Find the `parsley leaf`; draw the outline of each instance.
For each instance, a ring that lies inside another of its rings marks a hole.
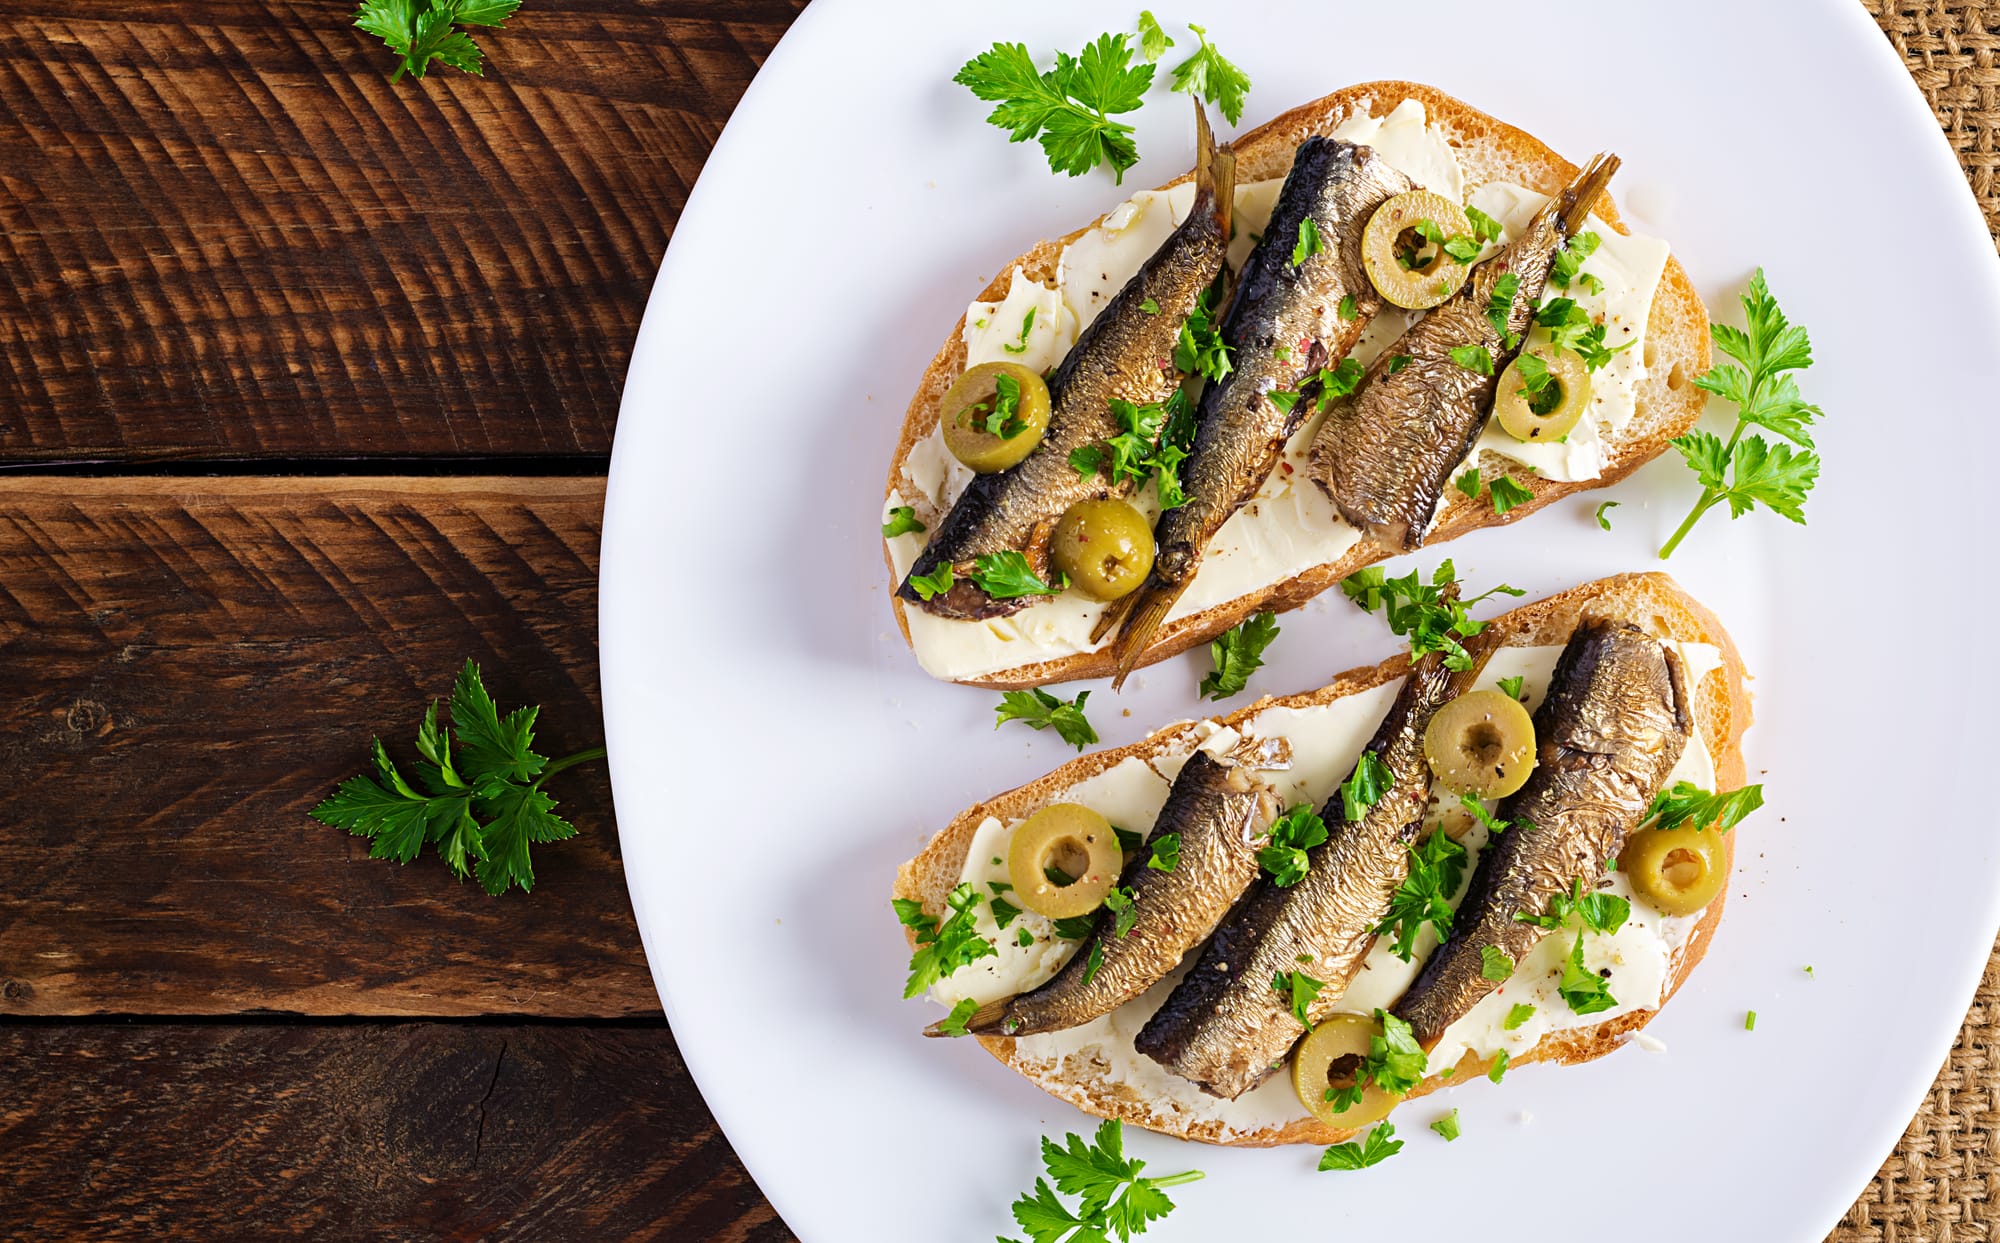
[[[1302,264],[1306,258],[1322,252],[1325,248],[1315,221],[1309,214],[1299,220],[1297,239],[1291,257],[1291,265],[1296,267]]]
[[[1198,1170],[1151,1178],[1140,1176],[1146,1162],[1125,1158],[1122,1148],[1122,1123],[1114,1119],[1100,1123],[1092,1143],[1071,1132],[1062,1145],[1044,1136],[1040,1151],[1049,1179],[1038,1178],[1033,1192],[1021,1195],[1011,1207],[1015,1220],[1029,1235],[1032,1243],[1107,1243],[1114,1233],[1122,1242],[1146,1231],[1152,1222],[1164,1217],[1176,1207],[1162,1189],[1199,1180],[1205,1176]],[[1073,1213],[1058,1197],[1056,1193],[1081,1199]]]
[[[1164,402],[1138,404],[1120,398],[1109,401],[1110,412],[1124,430],[1110,440],[1072,450],[1068,460],[1072,468],[1084,475],[1103,473],[1114,486],[1125,482],[1142,482],[1151,475],[1163,509],[1176,508],[1187,501],[1179,483],[1179,466],[1192,446],[1195,428],[1192,405],[1184,390],[1176,389]]]
[[[1552,896],[1547,914],[1536,916],[1519,913],[1515,914],[1515,921],[1529,923],[1548,931],[1559,931],[1574,914],[1586,928],[1608,935],[1618,931],[1630,914],[1630,901],[1616,895],[1594,891],[1586,894],[1583,889],[1583,881],[1579,878],[1574,880],[1570,892],[1559,892]]]
[[[1682,780],[1656,796],[1648,811],[1655,828],[1667,830],[1691,823],[1698,829],[1714,828],[1719,832],[1727,832],[1764,804],[1761,784],[1745,786],[1737,790],[1715,794]]]
[[[1144,313],[1150,315],[1158,315],[1160,312],[1160,308],[1155,298],[1149,296],[1142,301],[1140,309]]]
[[[1023,909],[996,895],[989,900],[990,908],[998,928],[1005,930]]]
[[[1504,1048],[1496,1053],[1493,1064],[1488,1071],[1488,1079],[1497,1085],[1501,1083],[1511,1061],[1511,1054]]]
[[[968,1035],[966,1024],[978,1009],[979,1003],[968,996],[955,1004],[947,1017],[939,1021],[936,1028],[942,1035],[950,1037],[962,1037]]]
[[[1535,493],[1509,476],[1495,476],[1488,484],[1489,496],[1495,515],[1503,515],[1518,506],[1534,499]]]
[[[1406,354],[1398,354],[1390,357],[1386,370],[1387,374],[1393,375],[1409,365],[1413,360],[1413,356]]]
[[[1485,827],[1489,835],[1496,836],[1511,827],[1515,822],[1498,818],[1488,811],[1480,800],[1471,794],[1460,795],[1460,804],[1475,820]],[[1518,686],[1520,678],[1503,680],[1502,685],[1504,689],[1506,682],[1511,681]],[[1522,821],[1522,827],[1533,829],[1532,824]]]
[[[882,525],[883,538],[892,538],[903,533],[924,533],[927,529],[924,523],[916,519],[914,507],[909,506],[895,506],[890,511],[890,519]]]
[[[1362,752],[1349,779],[1338,786],[1345,822],[1355,823],[1361,820],[1367,811],[1382,799],[1395,783],[1395,774],[1373,750]]]
[[[1229,347],[1221,338],[1216,312],[1222,294],[1221,277],[1199,296],[1195,307],[1180,329],[1173,357],[1174,366],[1183,373],[1199,374],[1211,381],[1220,381],[1233,370]]]
[[[1476,237],[1483,241],[1499,241],[1502,235],[1503,227],[1497,219],[1468,204],[1463,208]]]
[[[1021,354],[1026,352],[1028,339],[1033,327],[1037,308],[1031,306],[1025,313],[1023,323],[1017,341],[1003,344],[1003,348],[1007,353]],[[1018,404],[1018,382],[1014,382],[1014,396]],[[989,424],[988,431],[993,433],[993,429]],[[1003,374],[1002,379],[1011,379]],[[1002,386],[1003,394],[1006,389]]]
[[[1621,503],[1613,501],[1606,501],[1597,506],[1594,516],[1597,524],[1602,529],[1609,532],[1612,528],[1607,515],[1607,510],[1618,507]]]
[[[1318,1166],[1318,1170],[1358,1170],[1375,1165],[1400,1151],[1404,1141],[1394,1139],[1395,1126],[1385,1120],[1368,1132],[1363,1143],[1349,1142],[1331,1146],[1324,1151]]]
[[[981,555],[975,561],[975,567],[969,577],[986,593],[996,599],[1007,599],[1030,595],[1055,595],[1061,588],[1052,586],[1035,575],[1022,552],[1010,551]]]
[[[1476,498],[1479,493],[1481,486],[1480,469],[1472,466],[1454,481],[1454,486],[1469,499]]]
[[[1481,946],[1481,975],[1485,980],[1496,983],[1502,983],[1511,978],[1515,967],[1515,962],[1507,952],[1494,945]]]
[[[1303,971],[1295,971],[1275,973],[1272,982],[1272,989],[1282,994],[1288,994],[1291,1013],[1309,1032],[1314,1026],[1307,1015],[1312,1001],[1324,990],[1325,982],[1306,975]]]
[[[1516,1003],[1509,1011],[1503,1023],[1503,1029],[1510,1031],[1516,1030],[1526,1023],[1536,1013],[1536,1007],[1528,1003]]]
[[[1073,701],[1066,702],[1039,688],[1003,692],[1002,702],[996,709],[996,728],[1010,720],[1022,720],[1037,731],[1053,727],[1062,740],[1074,746],[1079,752],[1098,741],[1097,735],[1085,716],[1084,707],[1090,691],[1080,692]]]
[[[1469,617],[1469,608],[1499,593],[1519,598],[1526,592],[1503,584],[1468,600],[1460,599],[1454,564],[1447,558],[1436,567],[1429,584],[1424,584],[1416,569],[1402,578],[1388,579],[1381,567],[1366,567],[1341,581],[1343,593],[1365,611],[1373,612],[1380,607],[1393,634],[1410,636],[1412,664],[1430,651],[1444,652],[1446,666],[1459,672],[1472,668],[1472,658],[1458,639],[1471,637],[1485,630],[1487,623]]]
[[[1336,308],[1338,317],[1342,322],[1352,322],[1358,318],[1358,303],[1353,294],[1346,294]]]
[[[1518,334],[1511,331],[1510,326],[1514,303],[1521,283],[1517,274],[1509,272],[1497,278],[1489,300],[1486,317],[1504,344],[1510,348],[1518,342]]]
[[[1524,675],[1517,675],[1512,677],[1498,679],[1496,684],[1509,698],[1521,700],[1524,681]]]
[[[1482,375],[1492,375],[1494,371],[1493,359],[1486,346],[1474,344],[1454,347],[1448,351],[1450,357],[1457,365]]]
[[[1582,958],[1583,934],[1579,932],[1563,968],[1558,984],[1558,992],[1574,1013],[1581,1015],[1596,1013],[1612,1008],[1618,1004],[1610,992],[1604,979],[1584,967]]]
[[[1150,10],[1142,10],[1138,21],[1137,32],[1139,37],[1141,54],[1148,63],[1157,62],[1168,48],[1175,46],[1174,40],[1167,36],[1160,24]]]
[[[953,566],[948,562],[940,562],[930,575],[919,575],[912,573],[909,577],[909,583],[922,600],[927,601],[949,590],[954,584]]]
[[[1129,886],[1117,886],[1107,893],[1104,902],[1105,907],[1114,912],[1114,935],[1121,939],[1129,933],[1137,919],[1136,895]]]
[[[1178,868],[1181,837],[1179,833],[1163,833],[1150,840],[1151,853],[1146,865],[1150,869],[1166,872],[1174,872]]]
[[[913,930],[917,947],[912,956],[903,998],[911,998],[970,963],[998,953],[993,943],[978,935],[973,923],[978,897],[977,888],[968,882],[956,886],[945,899],[951,914],[940,925],[936,918],[925,913],[920,903],[902,898],[892,902],[900,922]]]
[[[1448,1142],[1455,1141],[1461,1134],[1458,1109],[1454,1108],[1447,1114],[1430,1123],[1430,1128]]]
[[[449,708],[450,724],[440,726],[435,701],[428,706],[418,731],[416,776],[421,791],[404,777],[377,738],[370,745],[375,774],[351,777],[308,813],[316,820],[371,839],[370,857],[410,862],[428,841],[461,880],[473,872],[487,892],[497,896],[516,884],[525,891],[534,887],[529,846],[571,838],[578,830],[554,812],[556,800],[541,789],[545,780],[570,766],[605,756],[604,748],[594,748],[551,762],[532,749],[538,707],[519,708],[503,717],[484,687],[479,667],[468,659],[455,680]]]
[[[1404,962],[1411,961],[1415,940],[1423,924],[1430,923],[1441,943],[1450,936],[1454,912],[1451,901],[1462,881],[1468,858],[1465,848],[1442,831],[1434,831],[1419,843],[1408,847],[1411,858],[1410,871],[1392,896],[1383,922],[1377,927],[1378,934],[1394,934],[1391,952]]]
[[[1659,551],[1666,560],[1704,514],[1725,501],[1734,520],[1760,504],[1793,522],[1804,524],[1803,507],[1818,478],[1820,465],[1808,428],[1824,412],[1804,400],[1790,372],[1805,369],[1813,362],[1807,330],[1788,321],[1772,296],[1759,267],[1743,300],[1747,329],[1714,323],[1710,331],[1717,347],[1749,369],[1720,364],[1694,380],[1697,386],[1738,406],[1736,426],[1726,442],[1708,432],[1692,431],[1671,441],[1696,474],[1703,490],[1686,519]],[[1774,445],[1748,428],[1763,427],[1784,439]]]
[[[518,8],[521,0],[363,0],[354,17],[354,26],[383,40],[401,59],[390,80],[397,82],[405,71],[421,80],[432,60],[483,77],[483,53],[469,35],[454,28],[459,25],[499,28]]]
[[[1219,701],[1239,693],[1246,687],[1248,679],[1263,663],[1263,653],[1279,633],[1274,612],[1266,611],[1257,614],[1222,634],[1209,646],[1214,669],[1201,680],[1199,690],[1202,697]]]
[[[1173,90],[1197,95],[1218,106],[1232,126],[1240,121],[1246,96],[1251,84],[1249,77],[1237,66],[1223,57],[1209,42],[1204,27],[1190,23],[1188,27],[1200,41],[1200,49],[1174,69]]]
[[[1595,252],[1601,243],[1601,237],[1594,232],[1584,231],[1569,238],[1564,247],[1555,253],[1548,282],[1565,291],[1575,281],[1583,263]]]
[[[1308,850],[1327,840],[1328,832],[1324,822],[1308,803],[1300,803],[1288,809],[1267,831],[1265,843],[1257,852],[1258,861],[1277,887],[1290,887],[1303,879],[1309,870]]]
[[[1131,65],[1132,50],[1127,36],[1105,33],[1075,56],[1058,51],[1054,68],[1039,72],[1023,44],[997,43],[962,67],[952,80],[969,88],[978,99],[997,104],[986,120],[1009,133],[1010,142],[1038,139],[1053,171],[1078,176],[1103,163],[1112,166],[1117,180],[1139,159],[1131,125],[1109,119],[1137,109],[1154,78],[1152,64]]]
[[[1321,368],[1313,378],[1319,385],[1318,408],[1324,410],[1332,401],[1352,394],[1365,376],[1365,369],[1359,361],[1350,357],[1341,360],[1334,368]]]
[[[1095,927],[1096,917],[1094,912],[1078,916],[1060,918],[1051,921],[1056,935],[1066,940],[1080,940],[1090,935]]]

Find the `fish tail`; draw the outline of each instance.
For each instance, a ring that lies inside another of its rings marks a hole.
[[[969,1034],[997,1034],[1011,1004],[1014,999],[1010,997],[986,1003],[978,1008],[964,1023],[965,1032]],[[924,1035],[928,1037],[942,1037],[958,1034],[944,1031],[942,1020],[925,1028]]]
[[[1197,98],[1195,105],[1197,128],[1197,152],[1195,168],[1196,201],[1190,215],[1203,211],[1212,212],[1219,230],[1226,237],[1230,232],[1233,209],[1235,178],[1235,155],[1228,147],[1218,148],[1202,104]]]
[[[1609,153],[1599,153],[1590,161],[1579,175],[1562,193],[1562,225],[1566,236],[1574,235],[1581,227],[1599,196],[1621,164],[1619,157]]]
[[[1128,675],[1133,672],[1167,615],[1186,587],[1186,582],[1171,582],[1153,576],[1128,599],[1115,650],[1116,670],[1113,677],[1113,690],[1119,690]]]

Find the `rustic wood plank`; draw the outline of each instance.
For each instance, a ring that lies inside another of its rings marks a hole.
[[[714,1128],[664,1025],[639,1029],[563,1026],[285,1024],[258,1026],[0,1026],[0,1064],[8,1069],[0,1132],[7,1170],[0,1186],[0,1235],[38,1238],[667,1239],[770,1243],[791,1238]]]
[[[805,0],[615,0],[527,5],[505,29],[482,38],[489,54],[485,79],[441,70],[420,81],[388,82],[393,56],[351,25],[354,0],[170,0],[138,10],[106,0],[25,0],[0,10],[0,457],[16,461],[438,454],[600,454],[607,452],[629,350],[658,260],[695,176],[744,87]]]
[[[536,849],[537,890],[493,899],[428,859],[405,867],[366,858],[366,842],[306,819],[305,810],[363,764],[372,733],[405,758],[423,707],[471,656],[502,704],[541,703],[541,747],[554,756],[598,743],[595,577],[603,481],[554,479],[94,480],[0,479],[0,677],[10,690],[0,711],[0,787],[12,792],[0,834],[0,1014],[223,1014],[262,1009],[328,1014],[619,1016],[658,1013],[625,891],[603,765],[565,772],[550,786],[581,831],[575,840]]]

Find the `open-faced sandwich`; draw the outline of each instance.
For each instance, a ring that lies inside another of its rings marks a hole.
[[[895,902],[914,949],[908,995],[926,992],[951,1011],[931,1033],[976,1036],[989,1052],[1042,1087],[1087,1111],[1177,1136],[1229,1144],[1331,1143],[1384,1116],[1401,1100],[1527,1061],[1595,1059],[1631,1039],[1678,989],[1704,954],[1722,913],[1735,825],[1762,800],[1746,779],[1739,744],[1751,719],[1741,658],[1717,619],[1660,573],[1606,578],[1480,623],[1468,617],[1446,564],[1431,583],[1364,572],[1345,587],[1364,608],[1389,601],[1425,614],[1410,654],[1344,674],[1313,693],[1263,700],[1224,718],[1173,725],[1131,745],[1089,755],[960,813],[896,878]]]
[[[1338,90],[1218,148],[1198,110],[1198,165],[1187,178],[1136,194],[1084,228],[1022,254],[983,292],[936,355],[912,399],[888,477],[883,524],[896,617],[924,669],[941,678],[1005,688],[1126,672],[1202,643],[1259,611],[1295,607],[1369,562],[1529,513],[1565,495],[1620,480],[1694,423],[1704,398],[1690,381],[1709,366],[1707,314],[1665,242],[1629,233],[1606,190],[1619,161],[1602,155],[1580,170],[1535,139],[1427,86],[1381,81]]]

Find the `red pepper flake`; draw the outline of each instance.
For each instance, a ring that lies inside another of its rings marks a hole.
[[[1290,475],[1294,473],[1294,469],[1289,461],[1281,461],[1280,465],[1286,475]]]

